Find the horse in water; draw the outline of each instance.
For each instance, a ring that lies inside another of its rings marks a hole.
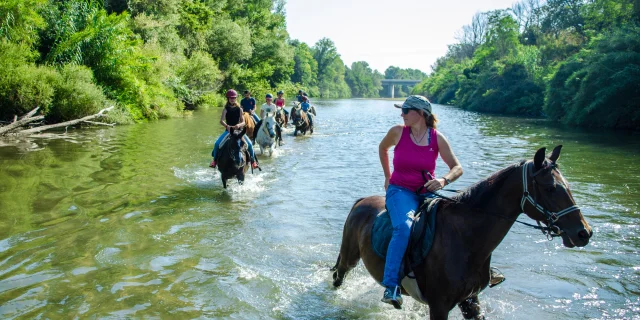
[[[245,123],[246,133],[249,138],[254,142],[254,132],[256,124],[254,119],[251,115],[251,114],[247,112],[243,112],[243,115]]]
[[[294,132],[294,137],[299,132],[305,135],[308,130],[312,135],[314,129],[309,120],[309,117],[314,117],[316,113],[314,106],[311,106],[308,112],[304,112],[298,104],[291,109],[291,118],[293,123],[295,127]]]
[[[288,119],[284,109],[282,108],[278,108],[277,112],[276,110],[275,118],[276,122],[281,128],[283,127],[287,127],[288,123]]]
[[[416,279],[409,282],[408,276],[402,280],[403,294],[409,293],[415,299],[429,306],[430,319],[435,320],[447,319],[450,311],[458,304],[465,319],[484,319],[477,295],[488,286],[490,278],[490,265],[492,253],[504,238],[521,213],[547,226],[530,225],[543,231],[549,239],[560,236],[565,247],[581,247],[588,244],[592,231],[576,205],[566,180],[555,165],[560,155],[561,146],[557,146],[546,160],[544,148],[538,150],[532,161],[523,161],[503,169],[470,187],[452,199],[441,199],[435,213],[435,229],[431,248],[425,257],[410,268]],[[356,201],[345,222],[340,251],[333,276],[336,288],[342,284],[346,274],[362,259],[367,270],[380,284],[384,274],[385,259],[378,256],[372,248],[372,227],[377,215],[385,211],[385,198],[381,196],[371,196]],[[415,284],[413,288],[409,288],[409,283]]]
[[[265,154],[264,153],[267,148],[269,151],[269,156],[271,156],[274,148],[280,144],[282,140],[281,131],[280,127],[277,125],[276,120],[274,115],[268,113],[262,120],[260,127],[257,132],[255,140],[259,146],[260,144],[261,154]]]
[[[244,127],[242,130],[233,130],[225,139],[221,145],[218,152],[218,169],[220,172],[223,186],[226,190],[227,184],[227,180],[236,177],[241,185],[244,181],[245,175],[250,165],[248,159],[250,159],[249,152],[243,138],[245,131]]]

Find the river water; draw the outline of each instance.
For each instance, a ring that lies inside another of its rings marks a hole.
[[[217,171],[207,167],[212,144],[222,129],[218,124],[220,109],[197,111],[190,117],[129,126],[69,132],[65,139],[46,138],[22,141],[0,148],[0,318],[72,319],[171,318],[286,319],[427,318],[429,309],[407,297],[402,312],[380,302],[383,290],[359,264],[340,289],[332,289],[330,268],[337,258],[344,220],[355,198],[383,193],[383,175],[378,161],[377,144],[392,125],[401,123],[400,112],[384,100],[317,101],[318,113],[316,130],[312,136],[295,137],[289,132],[284,138],[286,144],[270,158],[260,157],[263,171],[249,176],[244,186],[234,182],[224,191]],[[637,134],[571,130],[538,120],[477,114],[435,104],[434,111],[440,118],[439,129],[447,136],[466,173],[451,187],[464,188],[497,170],[525,158],[530,160],[538,147],[564,144],[560,163],[574,196],[595,233],[588,247],[570,249],[563,247],[560,240],[548,241],[538,231],[515,225],[494,254],[493,265],[501,269],[509,280],[495,288],[485,290],[480,299],[489,319],[640,319],[640,207],[637,194],[640,189],[640,140]],[[437,174],[442,175],[447,167],[439,160]],[[454,308],[451,319],[463,319],[459,311]]]

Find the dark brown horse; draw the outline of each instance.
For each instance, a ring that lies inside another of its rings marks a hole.
[[[295,137],[299,131],[301,133],[305,135],[308,130],[312,135],[314,128],[308,118],[315,115],[315,107],[311,106],[308,113],[302,110],[302,108],[298,105],[297,105],[291,109],[291,115],[292,123],[295,125],[294,134]]]
[[[538,150],[533,161],[524,161],[501,170],[470,187],[452,200],[441,199],[436,216],[435,235],[430,253],[413,271],[419,288],[419,301],[428,304],[430,319],[447,319],[450,311],[458,304],[465,319],[483,319],[478,300],[478,294],[488,285],[490,278],[490,265],[492,252],[500,244],[522,211],[531,218],[546,225],[540,228],[550,237],[561,236],[566,247],[583,246],[587,245],[592,234],[592,230],[584,219],[571,194],[568,184],[556,166],[562,146],[557,146],[548,159],[545,159],[545,148]],[[373,196],[357,200],[345,222],[339,257],[334,270],[334,286],[340,286],[347,272],[356,266],[361,258],[367,270],[378,282],[382,282],[385,261],[373,251],[371,240],[372,225],[376,216],[385,209],[385,197]]]
[[[247,172],[250,165],[250,158],[247,146],[243,140],[245,132],[246,132],[244,127],[240,130],[232,130],[229,135],[227,141],[222,145],[218,151],[218,169],[221,174],[221,178],[225,189],[227,188],[227,180],[236,177],[241,185],[244,181],[246,172]]]

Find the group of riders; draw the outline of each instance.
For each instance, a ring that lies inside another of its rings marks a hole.
[[[283,91],[278,91],[275,101],[272,94],[267,93],[265,97],[265,103],[261,105],[260,116],[256,115],[256,99],[251,96],[251,92],[246,89],[243,93],[245,97],[238,102],[238,94],[236,90],[230,89],[226,92],[226,102],[219,123],[226,129],[215,142],[212,154],[213,159],[209,166],[216,169],[217,163],[217,155],[221,142],[229,135],[231,131],[241,129],[246,126],[243,113],[248,113],[256,124],[256,133],[262,123],[261,118],[281,113],[284,113],[284,122],[276,125],[288,127],[289,113],[285,108],[285,100]],[[299,90],[296,96],[298,103],[295,107],[300,107],[303,113],[307,113],[311,107],[310,100],[305,92]],[[254,169],[258,167],[258,163],[251,140],[247,135],[243,135],[243,139],[247,147],[251,160],[251,165]],[[313,117],[307,117],[311,126],[313,125]],[[294,120],[295,114],[291,114],[291,120]]]

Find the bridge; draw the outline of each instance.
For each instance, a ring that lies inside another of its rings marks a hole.
[[[407,86],[415,85],[421,82],[421,80],[415,80],[395,79],[382,79],[381,81],[382,87],[387,86],[388,88],[389,96],[394,99],[394,93],[395,85],[409,85]]]

